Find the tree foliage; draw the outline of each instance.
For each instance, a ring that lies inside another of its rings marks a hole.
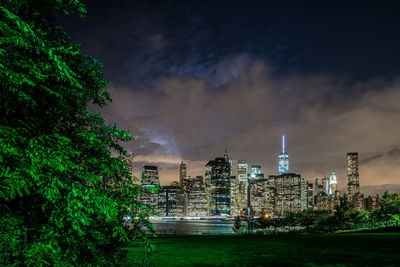
[[[58,17],[72,13],[84,17],[86,11],[79,0],[2,0],[0,6],[0,195],[0,265],[109,265],[120,264],[124,252],[121,248],[133,240],[145,239],[140,226],[151,227],[147,219],[149,210],[138,202],[139,187],[131,176],[131,156],[120,144],[134,139],[128,132],[119,129],[115,125],[107,125],[103,116],[88,111],[87,106],[90,102],[103,108],[112,98],[105,88],[107,84],[100,70],[101,63],[89,56],[81,54],[78,44],[72,43],[66,33],[55,23]],[[123,219],[123,215],[132,215],[129,226]]]
[[[240,231],[241,225],[241,220],[240,216],[236,216],[234,223],[233,230],[233,231],[237,233],[238,232]]]

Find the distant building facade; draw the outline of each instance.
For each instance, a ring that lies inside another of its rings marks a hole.
[[[304,190],[302,191],[302,180],[301,175],[293,173],[286,173],[276,176],[270,176],[270,179],[273,179],[272,183],[275,189],[275,206],[274,213],[278,215],[282,215],[286,212],[293,212],[302,210],[301,199],[302,201],[302,192],[304,193]]]
[[[156,189],[157,188],[159,187],[160,183],[158,171],[158,167],[156,166],[155,166],[148,165],[144,166],[142,171],[141,188],[141,192],[140,199],[143,204],[150,205],[156,210],[158,209],[158,193]]]
[[[250,196],[249,202],[251,209],[251,216],[262,216],[265,214],[274,214],[275,195],[274,180],[269,177],[267,179],[263,178],[258,178],[250,179],[249,184],[249,192]]]
[[[372,211],[379,208],[379,199],[380,199],[379,195],[374,195],[376,196],[367,196],[369,197],[365,199],[365,206],[366,210],[371,211]]]
[[[241,182],[247,183],[248,177],[248,164],[246,160],[238,160],[237,172],[238,180],[239,184]]]
[[[351,152],[347,153],[347,194],[351,199],[355,194],[360,193],[359,176],[359,166],[358,153],[356,152]]]
[[[184,180],[187,176],[187,168],[186,164],[181,161],[180,168],[179,177],[179,181],[181,185],[182,187],[184,183]]]
[[[251,165],[250,179],[251,178],[263,178],[263,174],[261,172],[261,166],[259,165]]]
[[[201,217],[208,216],[208,204],[204,185],[204,181],[203,176],[196,176],[196,177],[188,194],[187,209],[187,216],[194,217]]]
[[[231,165],[228,156],[224,154],[224,157],[213,160],[208,162],[205,168],[206,184],[208,184],[207,192],[209,199],[209,214],[212,216],[223,216],[230,215],[231,201],[231,185],[230,187],[231,179]]]
[[[185,192],[181,186],[172,185],[170,186],[163,186],[158,192],[158,210],[159,216],[166,217],[185,216]]]

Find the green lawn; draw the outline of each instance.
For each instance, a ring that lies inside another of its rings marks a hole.
[[[262,236],[233,236],[225,235],[203,236],[160,236],[152,241],[156,248],[153,254],[149,259],[150,263],[156,266],[263,266],[293,266],[297,265],[316,266],[320,265],[341,266],[380,266],[384,265],[395,266],[400,266],[400,233],[344,233],[340,234],[285,234]],[[138,262],[144,256],[144,248],[132,247],[129,251],[128,257]]]

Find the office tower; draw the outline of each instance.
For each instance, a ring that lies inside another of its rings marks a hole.
[[[231,214],[232,216],[245,215],[247,214],[247,193],[248,183],[242,182],[237,182],[235,186],[234,185],[234,189],[231,193]]]
[[[287,153],[285,151],[285,136],[282,136],[282,151],[279,155],[278,160],[278,174],[281,175],[285,173],[289,173],[289,157]]]
[[[237,180],[236,176],[232,176],[231,174],[230,179],[230,215],[235,216],[239,215],[237,214],[237,210],[238,211],[236,207],[237,205],[238,195],[237,194]]]
[[[286,212],[291,211],[300,211],[302,208],[301,202],[302,198],[302,194],[307,193],[307,189],[302,191],[302,181],[301,175],[292,173],[286,173],[276,176],[270,176],[270,179],[273,179],[273,183],[275,188],[275,214],[282,215]]]
[[[192,185],[192,189],[191,190],[188,194],[187,215],[187,216],[194,217],[204,217],[208,215],[208,204],[206,196],[206,194],[204,186],[204,181],[203,176],[196,176],[196,177]]]
[[[248,175],[248,164],[246,160],[238,160],[238,167],[237,172],[238,176],[238,180],[239,184],[241,182],[247,183]]]
[[[142,190],[140,198],[142,203],[145,204],[150,205],[156,209],[157,209],[158,203],[158,194],[156,190],[154,190],[154,188],[158,188],[160,184],[158,170],[157,166],[151,166],[147,165],[143,167],[142,173],[141,188]]]
[[[321,184],[321,180],[317,178],[315,181],[315,190],[314,195],[316,196],[320,195],[323,191],[324,188],[322,182]]]
[[[180,183],[183,187],[184,180],[187,176],[187,168],[186,164],[182,161],[180,165],[180,169],[179,180]]]
[[[359,173],[358,164],[359,166],[358,157],[358,153],[356,152],[351,152],[347,153],[347,193],[349,197],[353,197],[356,193],[360,193],[359,182]]]
[[[337,179],[336,175],[334,171],[332,171],[329,182],[330,187],[329,188],[329,193],[330,195],[334,195],[337,189]]]
[[[214,160],[208,162],[205,168],[206,183],[209,183],[209,187],[207,190],[209,201],[209,213],[211,216],[230,215],[230,181],[231,166],[226,152],[223,158],[217,158]]]
[[[323,191],[325,194],[329,194],[330,186],[330,179],[327,177],[325,177],[322,179]]]
[[[313,208],[314,204],[314,198],[313,183],[309,182],[308,181],[307,196],[307,205],[308,209],[309,209]]]
[[[144,185],[158,185],[160,184],[158,171],[158,167],[156,166],[151,166],[147,165],[143,167],[142,172],[142,177],[141,184]]]
[[[259,178],[263,177],[263,174],[261,172],[261,166],[259,165],[251,165],[250,179],[251,178]]]
[[[158,208],[159,216],[168,217],[185,216],[185,197],[186,199],[185,193],[181,186],[172,185],[170,186],[163,186],[158,192]]]
[[[235,216],[246,213],[247,203],[248,176],[249,176],[248,164],[246,160],[238,160],[238,165],[237,170],[238,176],[237,183],[235,187],[234,194],[235,195],[233,209],[231,215]]]
[[[308,205],[308,181],[307,181],[303,179],[301,181],[301,210],[303,210],[307,209]]]
[[[183,180],[182,188],[187,192],[190,192],[192,188],[192,186],[195,180],[195,178],[191,178],[190,176],[186,176]]]
[[[257,179],[251,179],[249,186],[249,199],[249,203],[251,207],[251,216],[262,216],[265,214],[273,214],[274,210],[273,193],[273,189],[270,184],[269,179],[259,178]]]

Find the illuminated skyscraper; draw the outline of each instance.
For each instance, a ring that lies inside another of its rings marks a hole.
[[[141,185],[141,190],[142,190],[140,198],[142,203],[150,205],[157,209],[158,203],[158,192],[153,189],[156,188],[160,185],[158,170],[157,166],[151,166],[147,165],[143,167]]]
[[[261,166],[259,165],[253,165],[251,166],[251,170],[250,177],[253,178],[260,178],[262,175],[261,170]]]
[[[172,185],[170,186],[163,186],[158,192],[158,208],[159,216],[167,217],[170,216],[185,216],[185,197],[186,199],[185,193],[183,189],[180,185]]]
[[[230,174],[232,177],[233,171],[232,173],[233,167],[232,169],[233,165],[233,160],[228,157],[227,150],[225,150],[224,154],[224,158],[228,163],[229,161],[230,167]]]
[[[248,164],[246,160],[238,160],[238,167],[237,171],[238,175],[238,179],[239,183],[242,182],[247,183],[248,175]]]
[[[358,153],[356,152],[351,152],[347,153],[347,194],[351,197],[353,197],[356,193],[360,193],[359,182],[359,172],[358,167],[359,163],[358,158]]]
[[[329,194],[331,195],[335,194],[335,192],[337,189],[337,179],[336,175],[334,171],[333,170],[330,177],[329,188]]]
[[[329,178],[325,176],[326,177],[322,178],[323,192],[328,195],[329,194],[330,186],[330,178]]]
[[[199,217],[203,217],[208,215],[208,204],[205,191],[204,185],[204,181],[203,176],[196,176],[196,177],[192,186],[192,188],[188,195],[187,214],[188,212],[187,216]]]
[[[219,215],[230,215],[231,189],[231,166],[227,154],[225,154],[223,158],[217,158],[214,160],[208,162],[205,168],[206,184],[208,188],[206,193],[208,197],[209,201],[209,214],[212,216]]]
[[[186,164],[183,163],[183,160],[180,165],[180,170],[179,179],[180,179],[179,181],[181,186],[182,186],[187,175],[187,168]]]
[[[160,185],[158,170],[158,168],[157,166],[153,166],[147,165],[143,167],[141,184],[144,186],[153,185]]]
[[[282,136],[282,153],[280,153],[278,159],[279,159],[278,164],[278,174],[281,175],[287,173],[289,173],[289,157],[287,153],[285,151],[285,136]]]

